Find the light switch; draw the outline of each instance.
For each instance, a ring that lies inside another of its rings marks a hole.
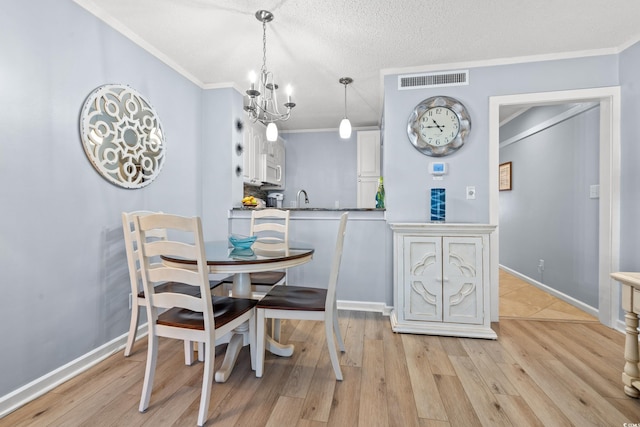
[[[600,190],[599,185],[591,185],[590,188],[589,198],[592,199],[598,199]]]

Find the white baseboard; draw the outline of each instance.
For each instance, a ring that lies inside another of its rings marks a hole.
[[[25,385],[4,396],[0,397],[0,419],[17,409],[83,372],[104,360],[110,356],[124,349],[128,336],[128,332],[64,365]],[[138,330],[137,339],[147,335],[147,326],[145,322]]]
[[[369,312],[377,312],[381,313],[386,316],[389,316],[393,308],[383,303],[373,302],[352,301],[338,300],[337,303],[337,308],[344,310],[362,311]]]
[[[599,318],[599,310],[576,299],[558,291],[557,290],[509,268],[499,264],[499,268],[538,288],[571,305],[580,309],[597,318]]]

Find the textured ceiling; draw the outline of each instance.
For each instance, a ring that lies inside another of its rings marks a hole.
[[[256,10],[270,10],[276,18],[267,25],[267,66],[282,87],[290,83],[294,89],[293,98],[297,105],[290,120],[280,127],[288,130],[336,128],[344,113],[344,88],[337,80],[346,75],[355,79],[348,92],[348,114],[354,127],[377,126],[381,118],[382,96],[382,75],[386,72],[416,72],[480,61],[510,62],[510,58],[544,55],[571,56],[586,53],[614,53],[640,39],[640,1],[633,0],[361,0],[246,0],[74,0],[202,87],[234,86],[243,90],[248,84],[249,70],[259,71],[262,61],[262,24],[254,17]]]

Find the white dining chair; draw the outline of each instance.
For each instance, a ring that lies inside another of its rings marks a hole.
[[[284,210],[267,208],[252,211],[249,235],[258,237],[252,247],[254,249],[276,249],[280,247],[286,248],[289,242],[289,230],[290,210]],[[255,272],[250,274],[250,278],[252,285],[253,297],[260,298],[274,285],[286,284],[286,271],[268,271],[264,272]],[[225,284],[233,283],[234,276],[229,276],[221,280]]]
[[[131,297],[131,311],[130,326],[127,341],[124,352],[125,357],[130,356],[137,337],[140,313],[140,307],[146,307],[146,302],[145,295],[142,284],[140,267],[138,257],[138,251],[139,247],[135,233],[134,220],[134,216],[144,216],[158,212],[139,210],[141,211],[125,212],[122,213],[122,221],[126,254],[130,281]],[[154,290],[158,293],[169,291],[173,292],[192,293],[199,292],[194,287],[175,283],[163,283]],[[190,365],[194,362],[193,357],[193,343],[189,342],[185,342],[185,364]],[[162,240],[166,240],[167,236],[164,230],[150,230],[147,235],[148,237]],[[221,284],[221,281],[210,281],[210,288],[212,289]]]
[[[202,233],[200,217],[191,218],[159,213],[134,217],[137,240],[140,244],[139,253],[142,280],[146,298],[146,308],[149,325],[147,359],[139,411],[145,412],[150,402],[158,353],[158,337],[163,337],[202,343],[205,351],[202,388],[197,425],[202,426],[206,423],[214,377],[215,347],[216,341],[248,322],[252,370],[255,366],[255,300],[246,298],[233,298],[221,296],[212,296],[208,276],[209,272]],[[193,287],[197,293],[156,292],[156,287],[167,282],[179,283]],[[195,265],[168,265],[162,262],[162,256],[187,258],[195,261]],[[149,239],[158,230],[163,233],[169,230],[168,234],[184,236],[184,241]]]
[[[264,366],[266,333],[265,319],[290,319],[324,321],[328,349],[337,381],[343,379],[334,340],[334,332],[341,352],[345,351],[344,343],[339,328],[337,314],[336,291],[343,249],[348,213],[344,212],[341,216],[334,255],[329,276],[328,288],[317,288],[287,285],[276,285],[256,304],[256,341],[256,377],[262,377]]]

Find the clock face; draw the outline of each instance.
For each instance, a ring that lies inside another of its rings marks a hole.
[[[442,96],[436,96],[423,101],[416,106],[409,117],[407,128],[408,136],[413,146],[419,151],[428,156],[439,157],[451,154],[459,149],[465,142],[471,127],[471,122],[466,109],[462,103],[454,98]]]
[[[460,127],[460,121],[457,114],[451,109],[444,107],[435,107],[425,111],[419,119],[419,137],[428,144],[435,147],[439,147],[451,143],[459,133]]]

